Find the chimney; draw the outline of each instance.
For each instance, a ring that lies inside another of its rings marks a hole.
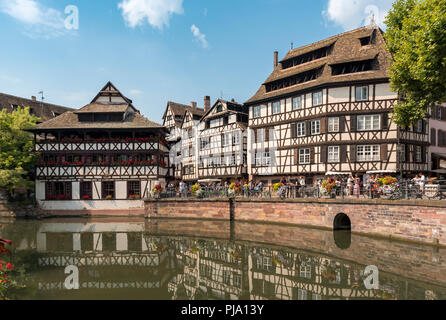
[[[33,101],[37,101],[36,98],[36,96],[31,96],[31,100]]]
[[[204,99],[204,108],[205,112],[209,111],[211,106],[211,101],[210,96],[205,96]]]
[[[274,68],[278,66],[278,51],[274,51]]]
[[[194,109],[198,108],[197,107],[197,102],[191,102],[191,107]]]
[[[232,103],[235,103],[235,99],[233,97],[231,100]]]

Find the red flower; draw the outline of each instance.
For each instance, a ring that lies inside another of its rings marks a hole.
[[[10,245],[12,245],[12,241],[10,240],[2,239],[4,238],[0,237],[0,244],[2,242],[6,243]]]
[[[13,270],[14,268],[14,267],[11,263],[7,263],[6,268],[9,270]],[[6,279],[6,274],[5,277]]]

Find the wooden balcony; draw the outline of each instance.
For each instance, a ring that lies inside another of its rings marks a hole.
[[[115,141],[103,141],[99,142],[91,141],[65,142],[43,141],[45,142],[37,142],[35,146],[35,152],[68,152],[103,151],[156,151],[160,150],[167,153],[169,151],[165,144],[155,141],[127,141],[123,142]]]
[[[112,178],[127,177],[150,178],[165,177],[168,173],[168,168],[162,166],[150,165],[111,166],[91,165],[69,166],[56,165],[52,166],[40,166],[36,167],[36,174],[38,179],[53,178],[70,178],[74,179],[79,178]]]

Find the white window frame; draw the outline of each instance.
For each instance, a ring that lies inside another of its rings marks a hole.
[[[300,266],[299,270],[299,274],[301,278],[311,279],[311,264],[306,263],[302,263]]]
[[[339,132],[340,130],[340,125],[339,127],[340,122],[340,118],[338,117],[329,117],[328,120],[328,132],[334,132],[332,133]]]
[[[303,109],[302,98],[302,96],[298,96],[293,98],[292,99],[292,110],[298,110]]]
[[[255,165],[257,166],[261,166],[262,164],[262,153],[260,152],[256,152],[255,155]]]
[[[233,134],[232,132],[232,144],[233,146],[237,146],[240,145],[240,134],[238,132],[234,132]]]
[[[415,146],[415,162],[417,163],[421,163],[422,161],[422,147],[420,146]]]
[[[323,91],[321,90],[322,91],[313,92],[312,97],[312,105],[314,106],[318,106],[323,104]]]
[[[406,162],[406,145],[402,144],[400,144],[398,148],[399,152],[400,162],[402,163]]]
[[[360,131],[366,131],[381,130],[381,116],[379,115],[359,115],[357,118],[357,130]]]
[[[298,122],[296,125],[297,137],[301,137],[306,136],[306,126],[305,122]]]
[[[269,151],[265,151],[264,153],[263,151],[262,158],[262,164],[263,166],[267,166],[271,165],[271,155]]]
[[[298,293],[298,300],[307,300],[307,290],[299,288],[297,289]]]
[[[358,145],[356,149],[357,157],[357,161],[359,162],[380,161],[380,145]]]
[[[320,134],[321,130],[321,125],[320,120],[314,120],[312,121],[311,122],[311,133],[312,135],[316,135]]]
[[[310,160],[311,152],[309,148],[305,148],[303,149],[299,149],[299,164],[310,164],[311,161]]]
[[[219,117],[218,119],[214,119],[210,120],[210,128],[212,128],[220,126],[221,122],[220,120],[221,120]]]
[[[210,137],[205,137],[200,139],[200,150],[206,150],[210,148],[211,141]]]
[[[261,116],[261,107],[259,104],[258,106],[254,106],[253,109],[253,118],[257,118]]]
[[[281,111],[281,102],[279,101],[277,101],[272,103],[272,114],[279,114]]]
[[[222,144],[223,148],[224,147],[230,146],[231,138],[230,134],[227,133],[222,136],[223,139]]]
[[[330,163],[338,163],[340,160],[340,147],[338,146],[329,146],[327,152],[327,162]]]
[[[367,86],[363,86],[359,87],[356,87],[355,94],[355,98],[357,102],[362,101],[368,101],[369,99],[369,87]]]

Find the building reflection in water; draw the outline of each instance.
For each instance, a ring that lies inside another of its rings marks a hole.
[[[23,222],[6,225],[6,230],[15,230],[12,234],[17,245],[14,256],[21,257],[33,250],[35,269],[27,271],[36,288],[34,295],[25,298],[59,299],[70,298],[169,299],[224,299],[228,300],[247,299],[255,300],[268,299],[318,300],[331,299],[446,299],[446,288],[397,275],[379,271],[379,290],[367,290],[364,285],[364,270],[366,266],[335,255],[331,252],[315,252],[299,248],[282,247],[272,244],[260,244],[231,237],[219,239],[206,237],[165,234],[156,234],[156,222],[117,223],[80,221],[71,223],[62,220],[57,222]],[[76,265],[79,269],[80,290],[76,293],[64,289],[64,270],[67,265]],[[349,250],[352,241],[350,232],[335,233],[331,241],[343,250]],[[35,231],[33,235],[28,232],[20,232],[21,228]],[[35,228],[29,228],[29,224],[37,224]]]

